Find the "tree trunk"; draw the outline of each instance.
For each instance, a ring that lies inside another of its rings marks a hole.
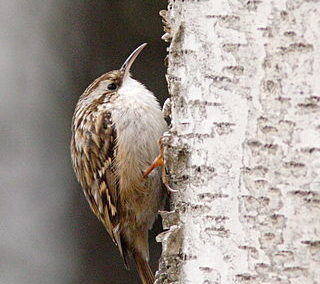
[[[172,126],[167,135],[165,153],[171,187],[179,192],[171,194],[172,211],[163,213],[165,232],[158,237],[164,246],[156,283],[320,283],[320,78],[319,74],[320,66],[320,3],[316,0],[279,0],[275,1],[237,0],[179,1],[169,0],[168,12],[162,11],[166,33],[163,38],[170,42],[168,58],[168,82],[172,108]]]

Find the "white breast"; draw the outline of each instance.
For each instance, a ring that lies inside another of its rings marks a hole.
[[[118,146],[125,149],[133,155],[135,159],[141,158],[137,162],[140,168],[145,163],[149,164],[159,154],[159,148],[158,141],[166,129],[166,123],[163,117],[160,106],[154,95],[140,83],[132,78],[128,78],[123,86],[118,91],[119,95],[115,103],[115,107],[112,113],[112,118],[116,127]]]
[[[159,153],[159,146],[158,142],[167,126],[162,114],[159,104],[153,94],[149,91],[140,83],[130,78],[125,85],[120,88],[118,92],[119,95],[114,102],[112,113],[112,117],[117,133],[117,149],[116,160],[119,179],[120,197],[126,203],[128,208],[134,208],[136,222],[146,223],[151,228],[155,217],[164,200],[162,190],[160,169],[154,171],[147,180],[142,177],[142,173],[153,161]]]

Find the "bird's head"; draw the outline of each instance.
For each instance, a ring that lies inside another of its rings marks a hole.
[[[130,70],[133,63],[137,57],[147,44],[143,43],[130,54],[123,64],[120,69],[111,71],[101,76],[94,81],[86,90],[83,95],[87,96],[94,93],[104,94],[116,92],[120,88],[128,81],[133,79],[130,79]]]

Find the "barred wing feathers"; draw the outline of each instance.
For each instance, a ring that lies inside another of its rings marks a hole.
[[[78,125],[77,129],[74,129],[71,145],[71,150],[73,158],[73,163],[77,177],[83,188],[86,197],[92,210],[105,227],[115,244],[117,245],[127,268],[127,247],[122,238],[119,225],[120,217],[120,209],[118,203],[119,188],[117,175],[114,161],[116,153],[116,131],[113,125],[110,111],[100,112],[91,112],[91,116],[87,121],[83,121],[72,125]]]

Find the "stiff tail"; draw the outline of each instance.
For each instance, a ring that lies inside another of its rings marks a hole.
[[[155,282],[155,278],[153,273],[147,261],[142,257],[140,253],[135,252],[133,255],[136,265],[138,273],[140,277],[142,284],[152,284]]]

